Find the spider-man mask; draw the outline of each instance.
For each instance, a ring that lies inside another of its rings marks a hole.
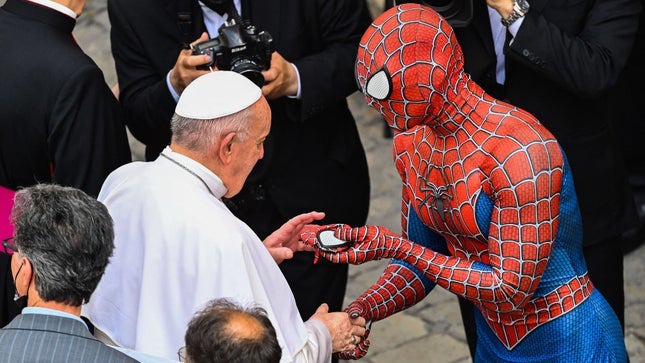
[[[453,101],[458,89],[458,84],[463,75],[463,55],[452,28],[443,17],[431,8],[417,4],[408,3],[390,9],[379,16],[366,31],[361,40],[358,52],[355,70],[359,89],[365,94],[367,103],[382,114],[389,126],[398,131],[407,130],[421,124],[428,125],[445,111],[447,105]]]

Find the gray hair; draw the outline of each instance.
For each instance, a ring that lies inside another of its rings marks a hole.
[[[216,137],[232,132],[237,132],[239,140],[244,141],[248,136],[248,130],[252,116],[251,111],[252,106],[233,114],[219,118],[202,120],[189,118],[174,114],[171,120],[172,142],[179,144],[193,151],[206,151],[215,141]]]
[[[114,246],[113,222],[105,206],[79,189],[49,184],[39,184],[19,191],[15,197],[15,203],[11,213],[11,220],[15,228],[14,241],[21,255],[30,260],[35,272],[35,289],[44,301],[54,301],[74,306],[80,306],[89,299],[101,278],[112,254]]]

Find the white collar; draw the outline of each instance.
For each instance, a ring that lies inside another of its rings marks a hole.
[[[44,6],[62,13],[74,19],[77,19],[77,14],[69,8],[51,0],[28,0],[28,1]]]
[[[175,152],[168,146],[162,151],[163,155],[175,162],[180,165],[177,165],[178,169],[184,167],[186,168],[185,172],[192,174],[193,172],[197,175],[192,175],[203,182],[208,189],[209,192],[218,199],[220,199],[226,194],[227,189],[221,179],[217,175],[200,163],[192,159],[185,155]]]

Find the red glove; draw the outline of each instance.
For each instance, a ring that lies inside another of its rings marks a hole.
[[[370,310],[363,305],[362,301],[356,300],[349,305],[345,310],[351,318],[363,317],[366,321],[366,330],[362,340],[358,343],[353,351],[345,351],[335,354],[336,357],[343,360],[355,360],[364,357],[367,353],[370,344],[369,337],[371,326]]]
[[[369,261],[393,257],[404,240],[401,236],[397,235],[385,227],[377,226],[368,226],[351,228],[351,226],[335,224],[336,225],[315,226],[319,228],[309,228],[306,226],[300,234],[300,238],[305,244],[313,246],[316,250],[316,254],[336,263],[341,263],[360,264]],[[334,237],[340,240],[333,248],[321,241],[321,232],[328,230],[335,230]]]

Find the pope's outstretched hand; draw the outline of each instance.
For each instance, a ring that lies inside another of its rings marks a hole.
[[[312,247],[304,244],[298,237],[305,226],[313,222],[324,218],[325,214],[321,212],[308,212],[292,218],[284,224],[277,230],[267,237],[263,242],[265,246],[275,261],[279,264],[284,260],[292,258],[294,252],[303,251],[315,251]]]

